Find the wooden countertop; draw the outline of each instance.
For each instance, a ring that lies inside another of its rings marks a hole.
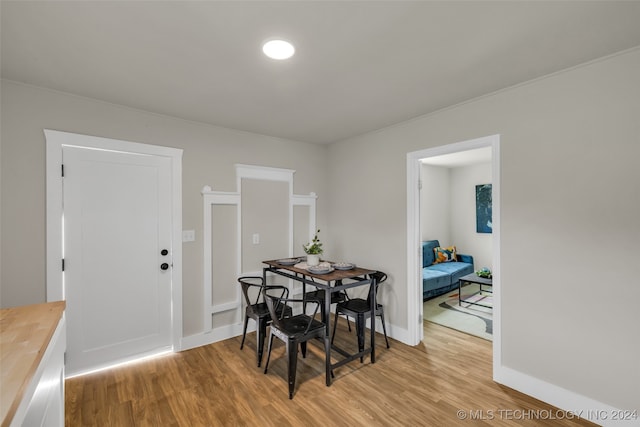
[[[0,397],[0,418],[3,426],[8,425],[13,418],[27,388],[33,377],[65,309],[65,301],[31,305],[0,310],[0,380],[1,384]]]

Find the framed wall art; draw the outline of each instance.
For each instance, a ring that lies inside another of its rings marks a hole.
[[[485,184],[481,185],[476,185],[476,227],[477,233],[492,233],[492,184]]]

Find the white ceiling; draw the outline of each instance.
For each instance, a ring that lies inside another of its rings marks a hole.
[[[600,57],[640,45],[640,1],[315,1],[232,1],[100,1],[1,1],[1,77],[166,115],[273,136],[315,143],[329,143],[394,124]],[[261,52],[261,42],[275,36],[284,37],[296,45],[296,56],[283,62],[266,59]]]

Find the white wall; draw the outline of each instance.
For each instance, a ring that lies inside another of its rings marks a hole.
[[[45,302],[45,149],[44,128],[184,149],[183,162],[183,229],[196,229],[196,242],[183,244],[183,328],[185,337],[202,331],[203,305],[203,212],[202,187],[207,184],[220,191],[236,191],[235,163],[294,169],[294,194],[307,194],[313,191],[318,194],[318,226],[327,231],[326,219],[327,201],[326,195],[327,147],[274,138],[207,125],[144,112],[107,103],[3,80],[1,88],[1,163],[1,212],[2,228],[1,251],[2,267],[0,285],[1,305],[5,307]]]
[[[421,241],[437,239],[443,245],[448,245],[452,241],[451,236],[451,189],[450,170],[446,167],[435,166],[423,164],[421,168],[420,212],[421,222]]]
[[[475,185],[492,183],[491,163],[484,163],[463,167],[450,168],[451,180],[451,213],[452,217],[451,234],[451,242],[457,246],[458,252],[474,256],[474,268],[479,269],[486,266],[492,269],[493,261],[492,234],[482,233],[476,233]]]
[[[394,328],[407,328],[407,290],[420,284],[407,284],[406,227],[406,153],[500,133],[501,203],[502,367],[578,395],[619,408],[640,410],[640,369],[640,341],[638,337],[640,289],[637,272],[640,207],[640,167],[640,49],[636,49],[403,123],[329,146],[329,186],[331,231],[326,240],[337,242],[338,255],[386,271],[390,278],[381,291],[381,298],[389,307],[389,319]]]

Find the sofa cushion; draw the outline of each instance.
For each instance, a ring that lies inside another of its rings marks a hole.
[[[423,280],[423,292],[434,289],[441,288],[447,286],[451,284],[451,274],[447,272],[440,271],[432,268],[423,268],[422,272]]]
[[[450,262],[457,261],[456,250],[456,246],[452,246],[448,247],[438,247],[434,248],[434,255],[435,259],[434,264]]]
[[[458,262],[448,262],[446,263],[441,263],[435,264],[429,267],[428,270],[433,270],[441,272],[450,275],[460,270],[464,269],[469,268],[473,269],[473,267],[466,263]]]
[[[470,274],[474,272],[473,264],[462,263],[458,262],[459,263],[451,263],[454,264],[460,264],[460,268],[453,272],[452,272],[451,276],[452,284],[456,284],[460,278],[466,275]]]
[[[433,264],[435,260],[434,252],[434,248],[439,247],[440,245],[438,240],[430,240],[428,241],[423,241],[422,243],[423,257],[423,261],[422,266],[425,267],[429,266]]]
[[[446,274],[449,278],[451,284],[456,283],[459,278],[465,275],[473,272],[473,265],[471,264],[460,262],[449,262],[445,263],[434,264],[426,270],[431,270]]]

